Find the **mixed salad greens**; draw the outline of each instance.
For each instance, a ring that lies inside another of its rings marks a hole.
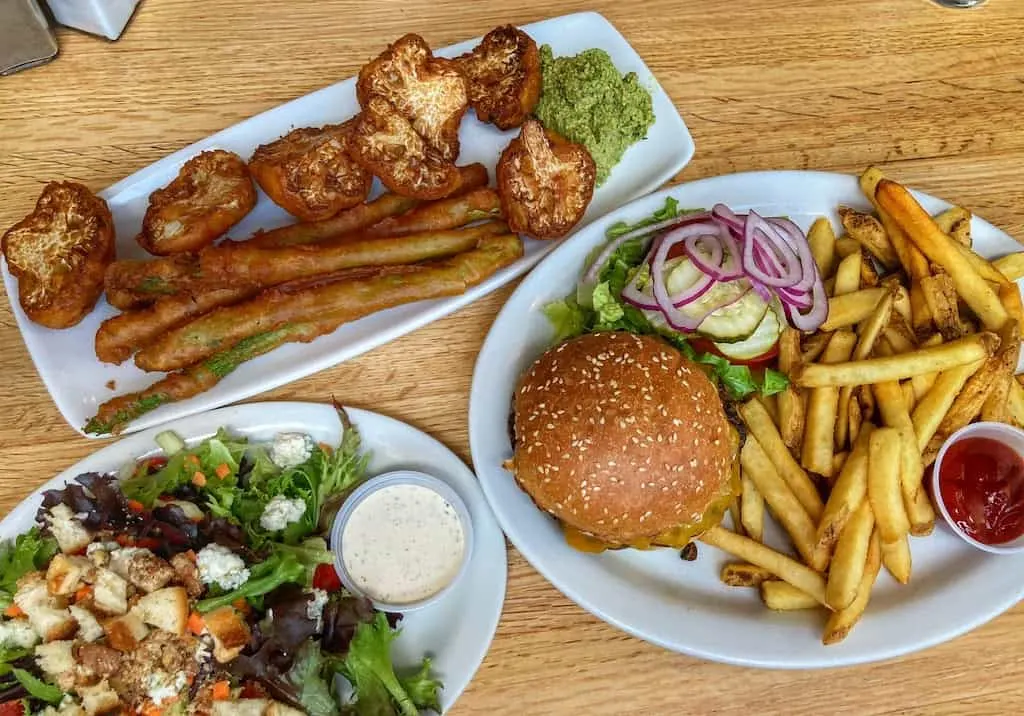
[[[415,716],[427,710],[439,711],[440,682],[432,677],[427,657],[412,674],[397,674],[391,660],[391,644],[398,635],[399,615],[378,613],[369,601],[346,592],[339,582],[325,535],[342,500],[366,478],[367,454],[361,451],[359,433],[339,407],[344,432],[337,448],[315,443],[307,434],[281,434],[269,445],[253,444],[224,430],[190,448],[172,432],[158,436],[164,454],[133,462],[119,475],[82,474],[62,489],[45,492],[35,527],[0,548],[0,716],[33,713],[82,714],[95,689],[108,687],[122,710],[147,714],[228,713],[213,707],[215,702],[261,699],[278,706],[262,713],[286,714],[297,710],[315,716]],[[132,651],[116,640],[112,626],[135,615],[150,626],[135,648],[159,637],[162,651],[185,649],[189,666],[170,693],[144,689],[154,676],[145,672],[132,684]],[[165,625],[168,615],[146,615],[146,600],[171,591],[183,593],[188,590],[188,622],[178,635]],[[213,624],[226,614],[237,619],[243,638],[232,651]],[[126,586],[127,613],[110,610],[104,579]],[[99,682],[87,667],[99,648],[119,666]],[[75,660],[70,676],[53,669],[53,654],[61,644]],[[74,591],[53,587],[66,577],[68,564],[77,569]]]
[[[674,198],[668,197],[662,207],[650,216],[631,224],[619,221],[606,231],[607,243],[589,258],[588,267],[573,294],[545,306],[544,312],[555,330],[555,340],[559,342],[587,333],[610,331],[624,331],[639,334],[657,334],[678,348],[689,358],[708,367],[708,371],[730,398],[738,400],[758,392],[768,396],[780,392],[789,385],[785,375],[767,366],[785,321],[777,318],[782,309],[776,302],[761,299],[739,281],[724,282],[705,290],[701,300],[713,298],[723,304],[718,310],[706,311],[696,330],[684,331],[671,326],[657,310],[644,310],[641,302],[628,300],[631,289],[651,295],[652,240],[687,215],[702,213],[701,209],[682,209]],[[679,277],[695,273],[689,260],[682,256],[666,261],[666,281],[670,287]],[[743,292],[738,299],[721,299],[717,293],[737,287]],[[723,318],[712,328],[710,322]]]

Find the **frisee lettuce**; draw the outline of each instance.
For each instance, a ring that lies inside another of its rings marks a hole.
[[[6,609],[11,603],[17,588],[17,581],[27,573],[45,567],[58,550],[56,539],[42,536],[38,527],[34,527],[27,532],[20,535],[13,540],[8,540],[0,543],[0,610]]]

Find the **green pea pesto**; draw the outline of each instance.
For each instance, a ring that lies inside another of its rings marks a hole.
[[[598,186],[603,183],[629,146],[644,138],[655,119],[651,95],[640,83],[635,73],[620,74],[606,51],[595,48],[570,57],[554,57],[550,47],[545,45],[540,48],[542,76],[542,92],[534,114],[545,126],[570,140],[585,145],[595,160]]]

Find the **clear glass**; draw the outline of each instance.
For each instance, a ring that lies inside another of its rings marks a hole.
[[[987,0],[932,0],[935,2],[945,7],[963,9],[975,7],[982,4]]]

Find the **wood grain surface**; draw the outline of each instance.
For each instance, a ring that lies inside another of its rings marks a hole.
[[[974,11],[947,11],[926,0],[674,0],[504,3],[443,0],[216,0],[145,0],[122,40],[113,43],[61,29],[61,55],[53,64],[0,80],[0,228],[29,212],[44,181],[73,178],[99,190],[169,153],[265,109],[351,75],[387,42],[413,30],[438,47],[481,34],[499,23],[525,23],[583,9],[597,9],[616,25],[642,56],[684,116],[697,144],[696,157],[677,179],[683,181],[742,170],[795,168],[852,172],[876,162],[906,183],[964,205],[1024,240],[1024,0],[993,0]],[[1019,607],[952,643],[887,663],[825,672],[767,672],[711,664],[667,652],[614,630],[567,601],[510,548],[509,590],[501,625],[483,667],[451,713],[469,714],[1003,714],[1024,708],[1024,608]],[[336,368],[259,397],[319,401],[329,396],[403,419],[437,436],[468,462],[467,401],[474,359],[493,318],[514,287],[507,287],[457,314]],[[35,372],[5,302],[0,309],[0,510],[6,511],[40,483],[102,445],[80,437],[64,423]]]

